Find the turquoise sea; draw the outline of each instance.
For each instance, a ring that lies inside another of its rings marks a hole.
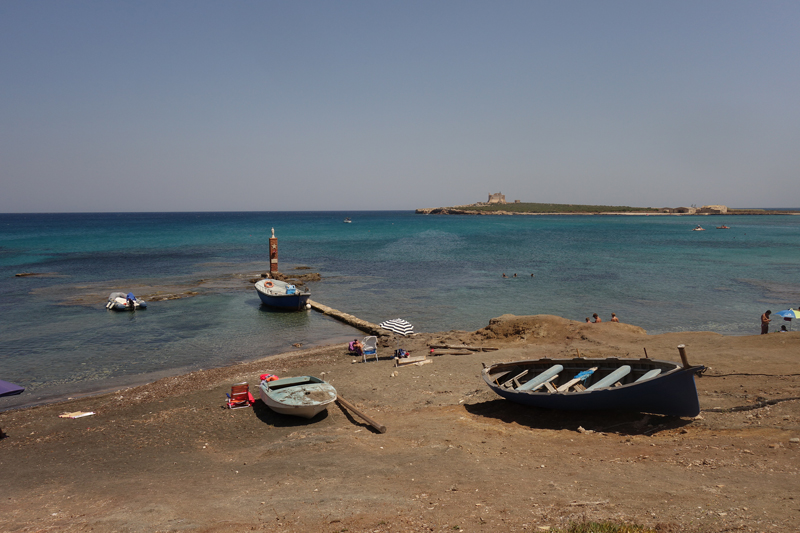
[[[255,291],[246,286],[209,291],[192,298],[151,303],[148,310],[129,314],[106,311],[102,300],[90,305],[62,305],[68,299],[91,288],[107,294],[138,283],[174,284],[268,269],[268,238],[273,227],[278,238],[282,272],[304,265],[324,278],[311,286],[314,300],[374,322],[401,316],[413,323],[417,331],[476,330],[501,314],[553,314],[580,321],[596,312],[606,321],[614,311],[622,321],[643,327],[650,333],[705,330],[731,335],[759,334],[759,316],[768,308],[774,311],[800,306],[800,216],[427,216],[404,212],[141,213],[129,214],[0,214],[0,378],[28,387],[24,395],[0,399],[1,409],[116,388],[190,370],[219,366],[291,350],[294,343],[310,344],[344,340],[362,334],[315,312],[277,313],[261,307]],[[46,272],[46,276],[15,277],[21,272]],[[707,231],[690,231],[700,223]]]

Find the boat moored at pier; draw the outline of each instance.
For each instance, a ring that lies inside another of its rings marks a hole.
[[[256,282],[255,287],[261,301],[265,305],[276,308],[291,310],[297,310],[306,309],[308,300],[310,296],[310,291],[301,289],[293,285],[280,280],[270,279],[266,279]]]

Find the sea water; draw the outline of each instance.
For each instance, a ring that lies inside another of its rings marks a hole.
[[[551,314],[581,321],[597,312],[606,322],[614,311],[621,321],[638,325],[653,333],[707,330],[729,335],[758,334],[760,313],[800,306],[800,216],[454,216],[418,215],[411,212],[267,212],[243,213],[0,214],[0,378],[28,387],[22,396],[0,399],[0,409],[139,383],[165,375],[245,361],[330,340],[341,341],[364,334],[313,311],[286,313],[263,307],[250,285],[203,292],[196,297],[150,303],[148,310],[122,314],[105,310],[103,299],[81,305],[63,305],[86,290],[127,291],[131,284],[178,285],[270,268],[268,242],[273,227],[279,240],[280,269],[285,272],[319,272],[323,281],[311,283],[312,299],[375,323],[398,316],[411,322],[417,331],[476,330],[500,314]],[[44,275],[16,277],[25,271]],[[700,223],[707,231],[690,231]]]

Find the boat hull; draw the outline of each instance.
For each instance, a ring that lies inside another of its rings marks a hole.
[[[301,310],[306,308],[308,300],[310,297],[310,292],[297,290],[296,294],[285,294],[287,284],[276,280],[261,280],[254,285],[261,301],[264,305],[275,308],[290,310]],[[272,283],[274,287],[266,287],[265,284],[268,281]]]
[[[262,381],[260,387],[260,399],[272,410],[281,414],[301,417],[310,419],[327,409],[328,405],[335,401],[337,397],[337,393],[334,387],[321,379],[311,376],[284,378],[272,381]]]
[[[646,359],[580,359],[568,360],[548,359],[497,364],[484,369],[482,376],[487,385],[501,397],[520,404],[542,408],[583,411],[592,410],[625,410],[673,416],[688,417],[698,416],[700,410],[699,401],[693,375],[703,370],[704,366],[681,367],[673,363]],[[596,380],[616,369],[626,365],[634,369],[621,385],[577,392],[556,392],[520,390],[505,386],[504,379],[511,380],[510,374],[517,374],[527,369],[532,377],[557,364],[562,365],[564,369],[557,380],[551,383],[556,387],[570,380],[578,373],[595,366],[601,369],[597,373]],[[655,377],[638,382],[634,381],[646,372],[659,368],[662,372]]]
[[[147,304],[145,301],[137,299],[133,300],[133,306],[129,305],[124,293],[112,293],[108,300],[106,307],[107,309],[117,311],[126,311],[143,310],[147,308]]]

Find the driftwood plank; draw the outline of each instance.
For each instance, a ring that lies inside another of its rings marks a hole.
[[[435,349],[467,350],[479,352],[484,351],[495,351],[499,348],[491,347],[481,347],[464,345],[438,344],[430,344],[429,347]]]
[[[381,433],[385,433],[387,428],[365,414],[339,395],[337,395],[337,403],[351,411],[357,415]]]
[[[425,357],[427,356],[416,356],[412,357],[404,358],[399,358],[395,359],[395,366],[405,366],[413,364],[424,364],[432,362],[432,360]]]

